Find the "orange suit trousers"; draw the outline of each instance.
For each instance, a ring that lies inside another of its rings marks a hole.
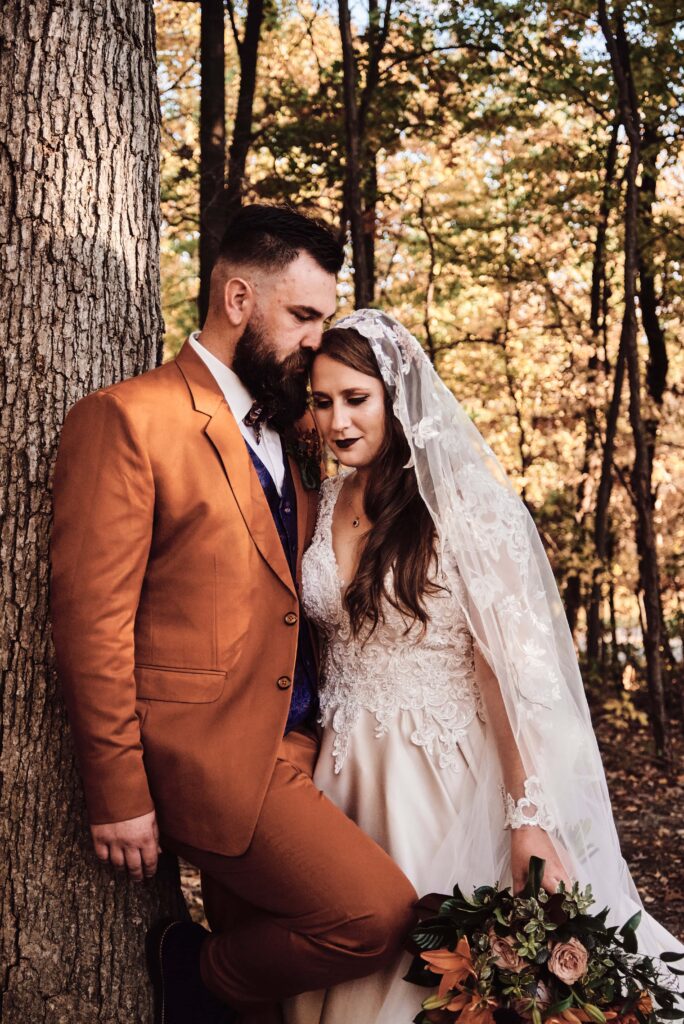
[[[205,911],[212,933],[201,948],[201,973],[206,987],[230,1006],[243,1011],[290,996],[370,974],[392,963],[415,920],[416,890],[387,854],[314,786],[312,775],[318,750],[315,737],[295,730],[284,737],[271,781],[250,846],[244,854],[232,857],[201,850],[163,837],[162,844],[200,869]]]

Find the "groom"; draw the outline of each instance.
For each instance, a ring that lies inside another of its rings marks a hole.
[[[304,488],[299,466],[285,451],[281,435],[305,412],[307,370],[326,321],[335,312],[335,277],[342,263],[342,249],[324,226],[287,208],[245,207],[229,226],[211,280],[210,311],[201,333],[190,337],[174,362],[87,396],[72,408],[64,425],[55,475],[52,556],[52,615],[56,653],[85,791],[96,856],[137,879],[153,875],[161,846],[200,867],[210,932],[188,922],[165,923],[152,935],[148,950],[158,1021],[180,1024],[234,1020],[233,1012],[375,972],[392,959],[412,921],[413,888],[389,858],[314,787],[311,776],[316,756],[316,663],[310,631],[299,600],[301,555],[315,528],[316,492]]]

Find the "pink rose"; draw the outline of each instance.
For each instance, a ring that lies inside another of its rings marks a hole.
[[[564,943],[558,943],[553,946],[548,965],[549,970],[559,978],[564,984],[572,985],[586,973],[588,959],[588,952],[581,942],[574,937]]]
[[[517,973],[523,970],[527,964],[520,957],[513,947],[515,940],[509,936],[502,937],[497,935],[493,928],[490,928],[488,933],[490,948],[493,955],[493,962],[500,968]]]

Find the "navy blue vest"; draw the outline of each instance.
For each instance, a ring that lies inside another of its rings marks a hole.
[[[296,586],[296,566],[298,542],[296,493],[288,460],[283,449],[283,457],[285,473],[280,496],[269,472],[252,447],[245,441],[250,456],[271,511],[292,576]],[[300,605],[298,639],[292,698],[285,733],[301,725],[313,723],[318,711],[317,686],[317,676],[309,628]]]

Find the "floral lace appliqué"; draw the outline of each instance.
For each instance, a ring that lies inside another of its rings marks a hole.
[[[320,690],[321,722],[334,730],[333,752],[336,774],[341,771],[356,723],[364,710],[374,715],[377,723],[375,733],[379,739],[390,730],[399,711],[412,711],[415,723],[410,742],[425,749],[441,769],[459,769],[464,763],[458,748],[475,716],[482,715],[482,705],[474,677],[473,644],[454,586],[454,572],[449,575],[451,590],[446,589],[446,579],[440,576],[436,581],[445,589],[425,599],[431,617],[424,634],[416,625],[404,636],[405,622],[399,611],[386,603],[384,617],[366,644],[352,636],[349,619],[342,600],[344,583],[340,576],[332,544],[332,520],[335,505],[345,474],[323,482],[316,533],[303,561],[303,603],[308,616],[317,624],[324,642]]]

